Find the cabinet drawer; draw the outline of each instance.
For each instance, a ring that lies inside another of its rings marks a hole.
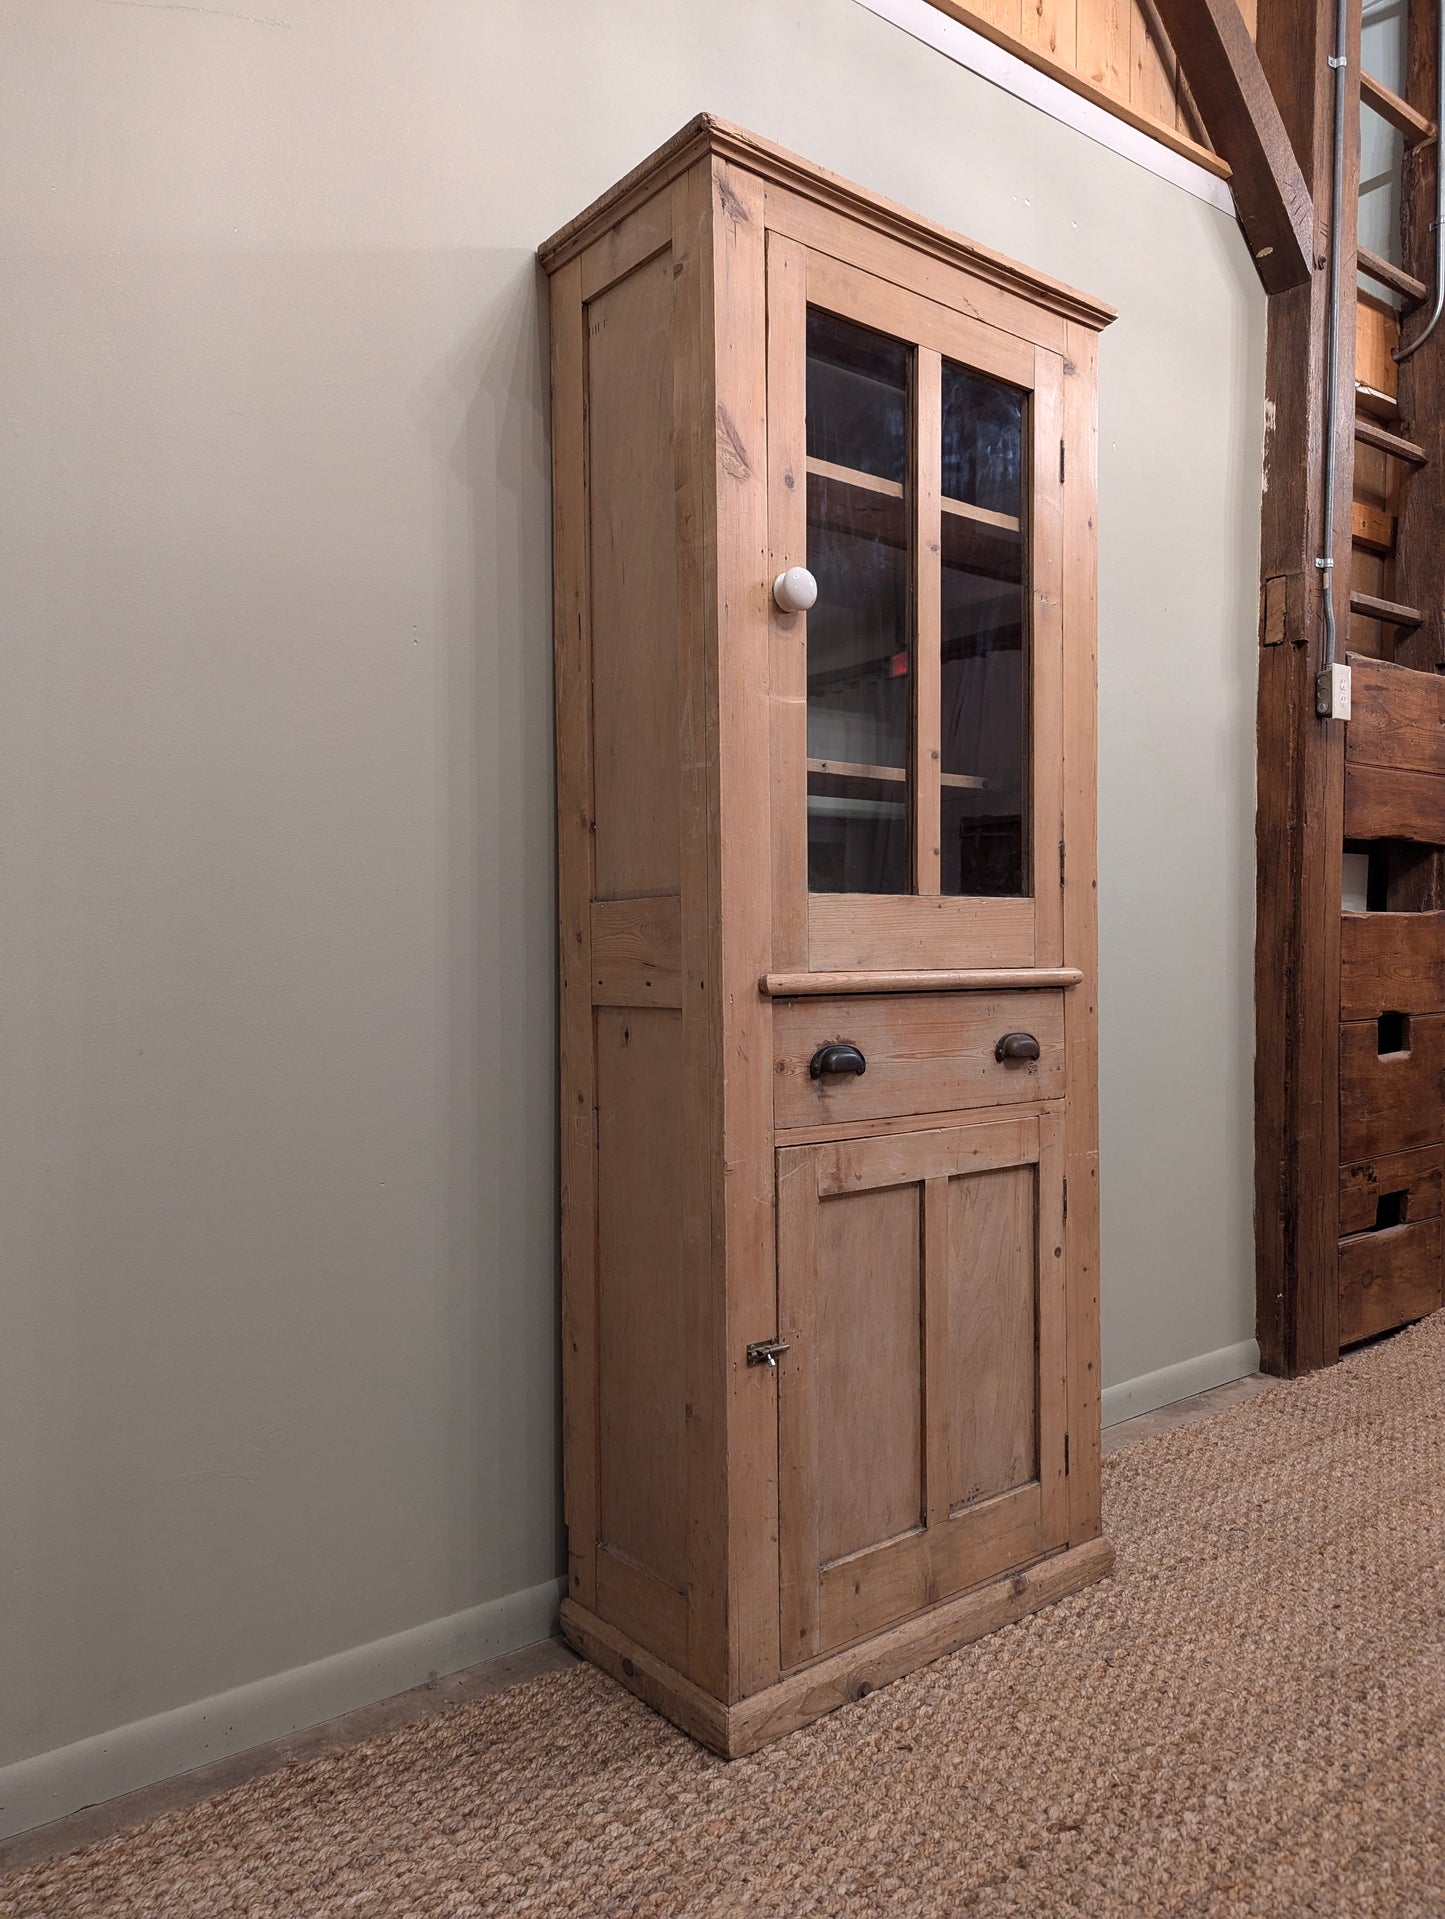
[[[1027,991],[1010,993],[820,998],[777,1003],[774,1015],[774,1123],[781,1128],[940,1112],[1062,1096],[1064,1089],[1063,996],[1060,992]],[[811,1075],[811,1062],[820,1048],[835,1044],[852,1045],[865,1057],[865,1072]],[[997,1059],[996,1050],[1004,1035],[1031,1034],[1040,1048],[1038,1061]]]
[[[1339,1335],[1342,1346],[1364,1340],[1434,1312],[1442,1303],[1441,1220],[1430,1219],[1347,1238],[1340,1242],[1339,1286],[1340,1290]]]

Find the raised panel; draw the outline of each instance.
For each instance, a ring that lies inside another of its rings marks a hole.
[[[1038,1478],[1037,1169],[1026,1164],[948,1181],[948,1317],[951,1351],[949,1386],[952,1430],[950,1511],[1023,1486]]]
[[[920,1187],[903,1186],[824,1199],[819,1206],[816,1249],[816,1413],[818,1429],[818,1553],[824,1564],[899,1535],[922,1521],[922,1435]]]
[[[683,1341],[682,1235],[684,1059],[682,1015],[672,1010],[602,1008],[597,1011],[598,1172],[598,1387],[600,1538],[603,1544],[678,1591],[686,1587],[685,1379]]]
[[[1409,1015],[1407,1045],[1400,1049],[1387,1039],[1383,1050],[1377,1021],[1351,1021],[1341,1027],[1340,1064],[1340,1153],[1342,1165],[1438,1142],[1445,1130],[1445,1015]]]
[[[679,802],[680,788],[672,364],[673,258],[668,248],[607,289],[586,308],[588,456],[594,752],[595,894],[603,899],[674,892],[679,884]]]

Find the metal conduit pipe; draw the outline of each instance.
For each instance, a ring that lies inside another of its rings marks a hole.
[[[1348,0],[1336,0],[1335,53],[1328,59],[1334,78],[1332,149],[1332,184],[1328,262],[1328,339],[1325,375],[1325,409],[1324,488],[1321,551],[1315,565],[1324,575],[1322,596],[1325,630],[1324,662],[1316,683],[1316,713],[1327,718],[1334,708],[1331,689],[1337,650],[1337,641],[1333,586],[1335,497],[1337,469],[1337,426],[1340,304],[1340,257],[1343,216],[1345,115]]]
[[[1445,231],[1445,165],[1442,161],[1441,141],[1445,134],[1445,0],[1441,0],[1439,28],[1437,39],[1437,103],[1435,149],[1436,171],[1436,216],[1432,226],[1435,242],[1435,293],[1433,307],[1425,326],[1413,340],[1396,348],[1392,358],[1401,364],[1417,351],[1432,334],[1445,311],[1445,251],[1442,247],[1442,235]]]

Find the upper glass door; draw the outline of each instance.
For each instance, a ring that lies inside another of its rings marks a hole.
[[[806,910],[780,900],[774,934],[807,949],[775,955],[775,964],[893,968],[1055,964],[1060,928],[1058,864],[1039,855],[1058,840],[1061,658],[1060,361],[1056,354],[799,246],[770,259],[770,528],[775,563],[808,567],[818,594],[807,614],[778,614],[774,677],[781,731],[775,746],[775,802],[783,808],[774,884],[806,889]],[[806,724],[797,727],[788,703],[801,696]],[[798,858],[785,843],[797,831],[804,841]]]

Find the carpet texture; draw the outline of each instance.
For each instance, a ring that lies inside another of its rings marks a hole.
[[[363,1745],[288,1769],[0,1883],[6,1919],[375,1919],[553,1919],[553,1915],[1018,1915],[1022,1919],[1171,1915],[1436,1919],[1445,1906],[1445,1314],[1334,1369],[1120,1453],[1106,1465],[1106,1520],[1120,1553],[1115,1578],[935,1664],[751,1758],[729,1764],[710,1757],[589,1667],[547,1676]]]

